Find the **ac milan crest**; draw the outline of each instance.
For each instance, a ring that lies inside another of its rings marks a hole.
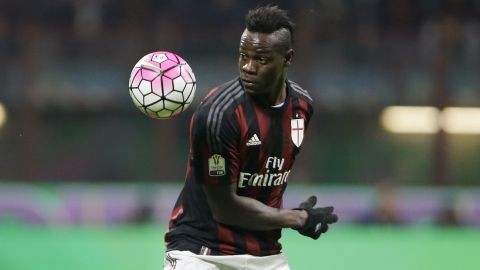
[[[304,119],[302,118],[298,118],[300,119],[292,119],[291,122],[291,137],[294,144],[298,147],[300,147],[304,137]]]

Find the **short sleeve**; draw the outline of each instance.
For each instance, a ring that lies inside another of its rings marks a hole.
[[[220,112],[207,107],[196,112],[192,125],[191,141],[192,152],[191,156],[196,180],[201,184],[212,185],[228,185],[237,181],[239,169],[239,151],[238,146],[239,136],[238,125],[234,113]]]

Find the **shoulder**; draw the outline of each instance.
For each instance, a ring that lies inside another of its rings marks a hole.
[[[294,110],[297,110],[304,111],[307,121],[309,121],[314,113],[314,109],[313,100],[307,90],[306,90],[294,81],[288,80],[289,81],[287,81],[289,89],[291,98],[292,96]]]
[[[205,97],[197,108],[196,113],[197,117],[203,118],[207,121],[214,121],[214,116],[223,115],[234,110],[240,103],[245,93],[241,84],[238,78],[236,78],[212,89]]]
[[[238,130],[238,125],[235,113],[235,111],[242,103],[245,99],[245,92],[238,78],[236,78],[213,89],[210,92],[197,108],[194,116],[194,120],[192,124],[194,136],[204,136],[210,148],[218,150],[221,143],[227,138],[234,138],[236,133]]]
[[[291,95],[298,98],[303,100],[307,102],[310,106],[313,106],[313,100],[308,91],[302,87],[297,83],[291,80],[288,80],[288,85],[291,91]]]
[[[212,89],[201,102],[197,109],[197,117],[206,117],[211,119],[215,115],[223,115],[227,112],[233,111],[241,102],[242,98],[245,94],[245,92],[237,77],[234,79]]]
[[[227,98],[237,99],[244,94],[243,88],[238,78],[234,78],[236,79],[231,80],[220,85],[212,89],[205,97],[202,101],[200,105],[203,106],[217,106],[223,102],[221,101]]]

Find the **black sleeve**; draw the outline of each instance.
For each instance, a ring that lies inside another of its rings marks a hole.
[[[234,113],[228,110],[221,112],[210,106],[204,106],[196,112],[192,125],[192,130],[191,139],[193,155],[192,154],[195,170],[196,178],[199,183],[210,185],[223,184],[228,185],[237,181],[239,170],[239,153],[238,146],[239,134],[237,126],[237,121]]]

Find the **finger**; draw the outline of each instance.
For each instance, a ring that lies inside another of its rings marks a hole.
[[[327,215],[325,219],[325,223],[331,224],[332,223],[336,223],[338,220],[338,216],[335,214],[329,214],[331,215]]]
[[[332,213],[334,209],[334,207],[332,206],[329,206],[321,208],[326,215],[332,214]]]
[[[320,228],[320,232],[322,233],[326,233],[328,231],[329,227],[327,223],[322,223],[321,227]]]
[[[324,233],[328,231],[329,227],[327,223],[318,223],[315,228],[315,234],[321,235],[319,234]]]
[[[316,203],[317,201],[317,197],[315,196],[310,196],[307,200],[306,202],[311,206],[309,207],[313,207]]]
[[[320,223],[318,223],[315,228],[314,233],[312,237],[314,239],[318,239],[322,233],[322,224]]]
[[[316,204],[317,200],[316,196],[310,196],[308,199],[300,204],[299,208],[307,209],[311,208]]]

